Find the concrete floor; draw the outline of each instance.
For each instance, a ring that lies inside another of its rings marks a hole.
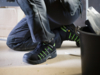
[[[0,41],[0,75],[81,75],[81,65],[80,52],[80,48],[76,47],[76,46],[75,42],[66,41],[64,42],[63,43],[61,48],[57,49],[57,52],[58,56],[56,58],[47,60],[47,61],[41,64],[37,65],[33,65],[23,62],[23,55],[28,52],[30,51],[15,51],[10,49],[6,46],[6,42],[4,41]],[[77,56],[72,55],[74,54]]]

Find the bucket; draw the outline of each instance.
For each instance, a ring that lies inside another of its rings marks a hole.
[[[88,27],[83,27],[79,29],[78,30],[80,34],[79,33],[80,39],[81,50],[81,54],[82,68],[82,75],[100,75],[100,35],[97,35],[93,33],[91,33]]]

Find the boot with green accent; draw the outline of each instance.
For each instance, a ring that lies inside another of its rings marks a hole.
[[[78,35],[76,34],[75,29],[75,25],[73,24],[69,25],[66,25],[62,26],[59,30],[59,32],[61,36],[62,41],[66,40],[75,41],[76,41],[77,48],[78,47],[80,47],[80,40]]]
[[[57,56],[55,44],[54,40],[53,40],[49,43],[47,43],[43,42],[39,43],[35,49],[36,50],[34,50],[30,52],[25,54],[23,58],[25,62],[27,62],[33,64],[39,64],[44,62],[48,59],[49,59],[53,58]]]

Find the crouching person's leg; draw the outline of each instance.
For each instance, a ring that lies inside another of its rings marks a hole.
[[[21,42],[16,41],[18,40],[18,39],[14,37],[13,36],[9,36],[7,39],[7,43],[6,43],[8,47],[14,50],[23,51],[27,51],[25,50],[29,51],[27,50],[33,50],[37,45],[37,43],[33,43],[32,39],[31,38],[23,40],[22,41],[19,37],[19,40],[21,40]]]
[[[6,43],[8,47],[14,50],[24,51],[27,50],[32,50],[36,47],[38,43],[34,43],[32,40],[28,26],[26,21],[26,17],[22,19],[14,28],[10,33],[7,39],[7,42]],[[60,48],[60,47],[62,43],[62,42],[58,29],[54,29],[52,30],[55,35],[55,36],[54,40],[55,38],[56,48]]]
[[[16,50],[22,51],[29,50],[33,50],[37,45],[37,43],[34,43],[31,38],[30,32],[26,21],[26,18],[23,18],[14,28],[10,33],[7,39],[7,42],[6,43],[9,48]]]

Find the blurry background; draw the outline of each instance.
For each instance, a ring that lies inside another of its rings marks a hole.
[[[24,14],[20,8],[20,7],[17,6],[17,4],[15,0],[0,0],[0,37],[7,37],[10,32],[13,28],[24,16]],[[83,9],[82,18],[81,16],[75,21],[75,25],[78,26],[84,26],[84,22],[86,18],[86,10],[85,5],[86,7],[85,3],[86,5],[86,0],[82,0],[83,3],[83,7],[84,11]],[[99,13],[100,11],[100,0],[89,0],[89,6],[93,6]],[[6,4],[6,8],[5,6]]]
[[[2,41],[0,40],[0,75],[34,75],[32,74],[37,75],[81,75],[81,62],[80,51],[80,47],[77,47],[75,42],[68,41],[64,41],[61,47],[62,48],[57,49],[57,54],[58,56],[56,58],[48,60],[48,61],[42,64],[36,65],[26,64],[28,63],[23,62],[23,55],[29,51],[15,51],[7,47],[6,42],[7,41]],[[6,38],[15,25],[24,17],[24,14],[20,8],[21,7],[18,7],[15,1],[16,0],[0,0],[0,38],[2,37],[3,39],[4,37]],[[82,17],[80,16],[75,23],[76,26],[84,26],[84,23],[86,19],[86,10],[85,6],[86,0],[82,0],[83,2],[83,9]],[[89,5],[94,7],[99,13],[100,11],[100,0],[89,0]],[[69,55],[71,54],[76,54],[74,55]],[[6,7],[3,5],[7,5]],[[8,6],[11,5],[13,6]],[[6,2],[7,1],[9,2]]]
[[[86,0],[82,0],[83,4],[83,8],[82,17],[81,19],[81,15],[76,22],[75,21],[76,26],[84,26],[84,22],[86,18]],[[89,1],[88,5],[89,3],[89,6],[93,6],[100,14],[100,0],[87,0]]]

